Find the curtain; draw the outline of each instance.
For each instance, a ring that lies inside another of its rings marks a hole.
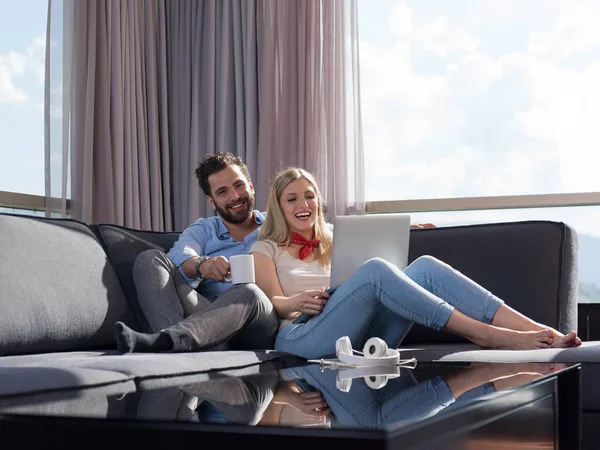
[[[70,198],[70,216],[86,222],[106,222],[144,229],[169,230],[173,228],[171,206],[171,176],[169,145],[169,126],[167,110],[167,64],[164,1],[129,0],[125,1],[99,0],[89,1],[67,0],[50,0],[46,66],[46,179],[47,215],[66,214],[66,199]]]
[[[358,62],[357,0],[310,0],[296,1],[250,0],[109,1],[50,0],[46,76],[46,186],[48,214],[66,212],[69,197],[71,216],[89,222],[109,222],[136,228],[159,230],[182,229],[197,218],[213,214],[195,179],[194,169],[205,154],[225,150],[239,155],[247,164],[256,189],[258,209],[264,209],[271,181],[280,168],[299,165],[314,173],[320,181],[330,218],[341,214],[364,213],[364,181]]]
[[[256,191],[257,208],[265,209],[271,182],[278,171],[287,166],[301,166],[315,174],[321,185],[330,220],[336,215],[364,214],[364,179],[362,134],[360,110],[357,0],[313,0],[291,1],[255,0],[228,0],[217,2],[198,2],[194,0],[182,0],[169,4],[169,24],[179,32],[171,36],[170,73],[180,69],[182,75],[171,78],[172,135],[175,178],[182,181],[174,190],[175,225],[182,228],[195,219],[213,213],[200,190],[195,187],[193,168],[205,153],[230,151],[241,156],[248,166]]]
[[[229,151],[240,156],[246,164],[254,180],[258,164],[258,114],[257,31],[256,0],[199,1],[195,0],[181,0],[167,3],[167,27],[169,31],[169,110],[174,183],[173,196],[174,223],[176,229],[182,229],[197,218],[214,214],[198,184],[194,171],[202,157],[208,153]]]
[[[273,77],[277,88],[274,92],[275,99],[270,98],[271,91],[266,93],[267,114],[271,114],[266,121],[261,120],[263,144],[258,147],[266,153],[265,166],[258,176],[261,192],[267,192],[269,176],[282,166],[295,165],[303,167],[316,175],[327,203],[327,213],[331,220],[335,215],[364,214],[364,172],[359,84],[357,2],[349,0],[310,0],[299,2],[268,2],[269,7],[264,11],[264,28],[266,45],[274,50],[265,56],[261,68],[268,76],[260,76],[268,88]]]

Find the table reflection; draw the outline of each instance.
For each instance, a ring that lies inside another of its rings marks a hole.
[[[374,371],[364,376],[359,373],[346,384],[340,382],[340,369],[331,369],[315,364],[242,377],[226,377],[180,387],[138,393],[137,418],[209,423],[229,423],[259,426],[330,427],[381,429],[392,424],[396,426],[422,420],[446,412],[494,393],[533,381],[561,369],[563,365],[542,363],[502,364],[473,363],[439,376],[433,370],[431,376],[420,374],[418,370],[401,368],[393,373],[384,368],[378,380]]]

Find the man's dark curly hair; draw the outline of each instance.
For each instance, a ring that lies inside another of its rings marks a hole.
[[[195,174],[198,180],[199,185],[202,189],[205,195],[212,196],[210,185],[208,180],[209,176],[222,170],[230,166],[237,165],[248,181],[250,182],[250,176],[246,165],[242,161],[240,157],[229,152],[222,153],[206,154],[201,162],[200,161],[195,171]]]

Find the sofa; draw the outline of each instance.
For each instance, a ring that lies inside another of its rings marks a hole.
[[[91,404],[63,407],[97,409],[99,414],[121,410],[106,400],[113,394],[173,386],[222,370],[260,370],[263,365],[274,365],[288,356],[271,350],[249,351],[228,350],[179,354],[168,353],[119,355],[116,351],[114,323],[121,320],[136,330],[145,330],[146,320],[139,306],[132,278],[132,267],[138,253],[151,248],[167,251],[180,233],[143,231],[107,224],[87,224],[71,219],[53,219],[0,213],[0,408],[19,407],[19,398],[26,396],[50,397],[57,392],[89,392]],[[564,332],[577,328],[577,234],[568,224],[546,221],[508,223],[411,230],[410,261],[425,253],[440,258],[492,291],[522,313]],[[586,342],[580,348],[525,351],[482,350],[459,337],[415,325],[400,346],[402,358],[415,356],[419,361],[515,361],[600,362],[600,343]]]

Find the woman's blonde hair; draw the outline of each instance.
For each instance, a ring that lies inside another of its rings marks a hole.
[[[323,202],[320,191],[315,177],[304,169],[292,167],[281,171],[276,177],[271,186],[267,208],[267,216],[261,227],[258,240],[270,240],[281,245],[288,245],[289,243],[291,234],[280,205],[280,200],[283,190],[290,184],[299,179],[304,178],[311,184],[315,191],[318,200],[317,215],[314,227],[314,238],[319,240],[320,244],[317,250],[319,263],[324,266],[328,266],[330,263],[332,247],[332,231],[327,225],[323,212]]]

